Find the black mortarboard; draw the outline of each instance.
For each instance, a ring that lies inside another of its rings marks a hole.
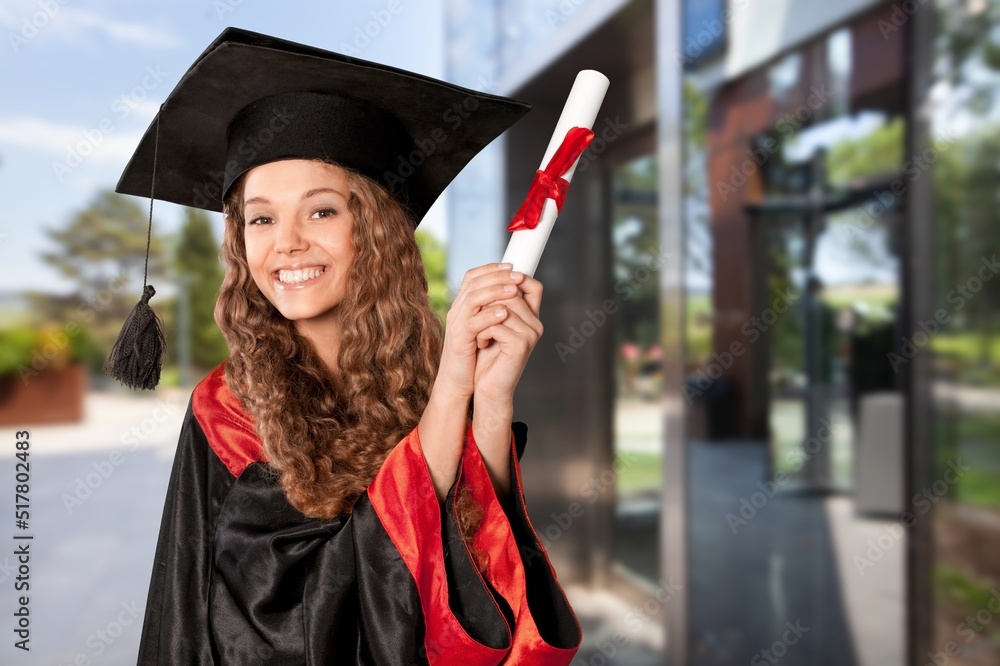
[[[324,158],[353,169],[381,184],[420,220],[450,182],[474,156],[531,109],[526,103],[460,87],[415,73],[236,28],[227,28],[207,47],[166,98],[120,178],[115,192],[149,197],[155,199],[218,212],[235,178],[255,166],[283,159]],[[144,295],[123,328],[105,366],[107,374],[134,388],[154,388],[158,382],[163,348],[162,325],[147,303],[154,291],[144,277]]]

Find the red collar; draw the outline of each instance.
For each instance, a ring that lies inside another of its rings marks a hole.
[[[192,397],[193,412],[210,445],[218,457],[235,477],[239,476],[250,463],[257,461],[266,462],[266,456],[252,416],[244,410],[239,400],[232,392],[226,382],[224,369],[226,360],[218,365],[195,387]]]

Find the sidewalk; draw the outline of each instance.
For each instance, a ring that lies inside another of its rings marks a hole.
[[[27,424],[0,430],[0,514],[9,517],[0,558],[0,609],[10,613],[17,605],[12,577],[17,565],[13,536],[31,536],[29,554],[31,653],[15,649],[9,640],[0,645],[0,663],[29,665],[87,663],[111,666],[134,664],[167,482],[190,390],[158,389],[154,393],[90,392],[85,397],[85,418],[80,423],[52,425]],[[29,431],[27,493],[15,498],[14,467],[24,464],[14,457],[17,430]],[[24,505],[28,524],[19,528],[13,522],[15,502]]]
[[[12,457],[16,452],[14,446],[17,430],[29,430],[32,456],[63,455],[118,449],[128,450],[169,447],[172,455],[189,398],[191,389],[159,388],[152,392],[135,393],[90,391],[85,396],[83,421],[76,423],[40,425],[26,422],[23,426],[0,428],[0,459]]]
[[[664,633],[662,629],[662,616],[654,616],[653,621],[639,622],[640,611],[619,597],[605,590],[576,585],[565,585],[564,589],[583,630],[583,641],[580,649],[572,662],[572,666],[658,666],[664,663]]]

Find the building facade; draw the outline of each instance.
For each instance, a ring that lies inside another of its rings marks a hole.
[[[611,87],[536,276],[546,286],[541,316],[546,328],[517,392],[516,417],[530,425],[524,467],[534,522],[563,581],[588,584],[627,599],[621,640],[639,640],[629,627],[657,627],[666,664],[1000,664],[1000,570],[993,546],[1000,540],[1000,359],[996,249],[1000,239],[994,179],[999,164],[1000,4],[986,0],[909,1],[669,0],[526,2],[448,1],[449,77],[459,84],[529,101],[534,110],[472,164],[450,189],[449,278],[455,286],[469,266],[499,259],[507,240],[502,228],[524,196],[577,70],[593,68],[609,76]]]

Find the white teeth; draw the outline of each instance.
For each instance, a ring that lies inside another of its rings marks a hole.
[[[278,271],[278,277],[280,282],[292,284],[315,278],[324,272],[326,268],[311,268],[296,270],[282,270]]]

